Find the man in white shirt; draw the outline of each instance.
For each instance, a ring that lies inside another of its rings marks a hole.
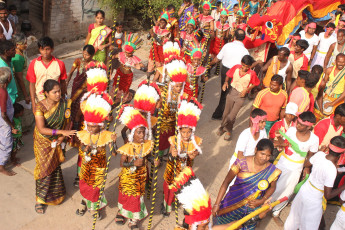
[[[303,185],[293,201],[289,215],[285,223],[284,228],[286,230],[294,230],[298,229],[309,230],[319,229],[319,227],[323,212],[323,196],[326,200],[332,198],[340,194],[345,189],[345,185],[335,189],[332,189],[337,173],[336,165],[340,157],[345,151],[345,137],[337,136],[331,139],[331,143],[329,145],[329,152],[327,155],[323,152],[318,152],[306,162],[305,167],[312,167],[311,173],[307,181]]]
[[[308,42],[309,46],[303,53],[306,55],[309,60],[309,64],[311,63],[315,55],[319,42],[319,37],[315,34],[316,28],[316,23],[312,22],[306,26],[305,30],[304,30],[300,32],[301,38],[302,39],[306,40]]]
[[[237,29],[234,34],[235,40],[232,42],[225,44],[215,59],[211,61],[210,66],[211,66],[217,63],[221,60],[222,65],[221,72],[221,85],[220,89],[221,93],[220,97],[219,104],[216,109],[212,116],[212,119],[221,120],[224,110],[226,100],[226,96],[230,87],[225,91],[222,90],[222,87],[225,81],[227,71],[236,65],[241,64],[241,61],[244,56],[249,54],[248,50],[244,46],[243,41],[245,38],[245,31],[241,29]]]

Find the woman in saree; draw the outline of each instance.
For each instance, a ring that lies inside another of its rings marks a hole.
[[[93,45],[95,49],[95,54],[93,57],[94,60],[105,63],[107,54],[107,49],[112,43],[112,39],[110,35],[111,35],[112,31],[110,28],[103,24],[105,19],[105,15],[104,11],[100,10],[97,10],[95,14],[95,23],[89,25],[88,32],[88,34],[85,41],[85,45]]]
[[[64,199],[66,191],[60,164],[64,161],[64,155],[62,151],[61,144],[65,137],[69,137],[75,134],[76,130],[64,130],[64,126],[68,126],[66,120],[68,120],[70,116],[70,110],[68,101],[61,99],[61,90],[58,82],[50,79],[45,82],[43,88],[46,99],[43,100],[37,103],[35,113],[36,126],[34,132],[34,155],[35,153],[36,166],[34,170],[34,177],[36,181],[36,202],[35,209],[37,213],[44,214],[44,209],[46,205],[59,205]]]
[[[95,53],[95,48],[91,45],[86,45],[83,49],[82,58],[77,58],[74,62],[68,75],[67,82],[68,86],[72,78],[74,72],[77,70],[77,72],[72,84],[71,98],[72,102],[71,107],[71,115],[72,129],[77,130],[82,130],[83,123],[84,119],[83,115],[80,109],[80,101],[83,96],[87,91],[87,81],[86,66],[91,62],[93,57]],[[76,138],[72,136],[70,143],[71,147],[79,147],[79,143],[78,143]]]
[[[214,217],[213,221],[215,225],[220,225],[225,224],[242,219],[245,216],[259,208],[268,200],[275,190],[276,186],[276,182],[281,172],[281,171],[272,164],[269,161],[271,155],[274,147],[272,142],[267,139],[263,139],[258,142],[255,152],[255,155],[242,158],[238,158],[232,166],[222,184],[212,211]],[[241,228],[243,229],[255,229],[256,222],[252,222]],[[226,193],[228,186],[237,175],[234,185],[230,187],[229,191]]]

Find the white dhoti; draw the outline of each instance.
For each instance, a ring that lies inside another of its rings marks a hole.
[[[315,65],[320,65],[322,67],[324,66],[324,62],[327,52],[325,52],[317,51],[311,63],[311,68]]]
[[[336,216],[336,218],[333,223],[330,229],[331,230],[345,230],[345,206],[343,205],[342,205],[340,210],[338,212]]]
[[[322,201],[323,193],[312,186],[308,179],[301,188],[297,195],[293,201],[289,215],[284,225],[284,230],[317,230],[319,227],[323,212],[322,205]]]
[[[277,179],[276,189],[272,196],[272,200],[277,200],[282,198],[286,196],[290,199],[293,194],[294,188],[298,184],[301,173],[303,168],[304,158],[299,155],[294,153],[294,154],[290,156],[286,155],[284,151],[283,151],[277,164],[276,163],[276,167],[282,171],[282,172],[278,180]],[[287,201],[281,203],[273,208],[273,216],[279,216],[280,212],[288,203]]]

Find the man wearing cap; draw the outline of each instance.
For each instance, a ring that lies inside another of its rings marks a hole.
[[[277,140],[277,138],[281,136],[279,132],[280,131],[282,131],[284,134],[290,127],[294,127],[296,124],[295,120],[298,109],[298,106],[294,103],[291,102],[287,104],[285,111],[284,118],[273,125],[269,132],[269,138],[272,140]]]
[[[313,133],[319,137],[319,148],[321,151],[325,151],[325,150],[329,144],[331,139],[335,136],[337,136],[341,135],[343,131],[343,127],[345,124],[345,103],[341,103],[335,110],[334,115],[332,115],[318,122],[314,128]]]
[[[307,57],[309,60],[309,64],[311,63],[315,55],[319,42],[319,37],[315,34],[316,28],[316,23],[312,22],[305,27],[305,30],[304,30],[300,32],[301,38],[302,39],[306,40],[308,42],[309,46],[304,52],[304,53]]]
[[[225,44],[218,54],[216,58],[211,61],[210,66],[215,64],[220,61],[222,65],[221,70],[221,79],[220,98],[219,103],[215,111],[212,116],[212,119],[221,120],[224,110],[226,100],[226,96],[230,88],[230,86],[226,91],[222,91],[222,87],[224,84],[226,78],[226,74],[233,66],[241,64],[241,61],[244,56],[249,54],[248,50],[244,46],[243,41],[245,38],[245,32],[241,29],[237,29],[235,32],[235,41]]]

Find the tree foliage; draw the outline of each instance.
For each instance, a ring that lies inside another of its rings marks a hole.
[[[160,15],[160,12],[170,4],[173,4],[175,7],[177,12],[179,8],[183,1],[184,0],[98,0],[101,4],[102,5],[107,7],[111,9],[114,15],[115,15],[120,11],[124,9],[130,11],[134,11],[141,15],[144,19],[148,19],[152,17],[153,14],[156,18]]]

